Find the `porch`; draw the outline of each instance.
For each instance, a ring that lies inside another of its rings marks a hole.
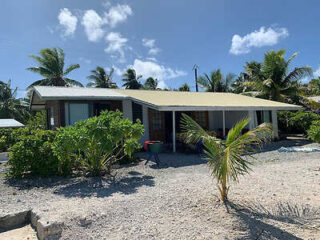
[[[277,118],[276,111],[267,110],[249,111],[229,111],[225,110],[215,111],[159,111],[149,108],[148,109],[148,130],[149,140],[156,140],[164,142],[164,144],[175,152],[181,148],[184,144],[179,137],[181,130],[180,122],[181,123],[182,114],[186,114],[196,121],[203,129],[215,132],[216,136],[220,138],[225,138],[231,128],[241,119],[249,117],[251,121],[245,129],[247,131],[252,129],[264,122],[272,123],[275,131],[275,137],[277,137]]]

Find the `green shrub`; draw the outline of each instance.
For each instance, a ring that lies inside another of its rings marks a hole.
[[[120,112],[104,111],[100,116],[91,118],[87,120],[77,122],[74,127],[67,127],[58,129],[58,133],[53,147],[55,155],[57,156],[60,162],[60,168],[63,166],[67,168],[74,166],[80,170],[87,172],[93,175],[98,175],[102,174],[106,171],[110,171],[112,165],[126,156],[131,156],[136,150],[140,148],[138,141],[141,137],[143,133],[143,126],[139,123],[134,124],[129,120],[122,117],[122,113]]]
[[[312,124],[310,128],[307,133],[308,133],[308,138],[315,142],[320,142],[320,120],[312,122]]]
[[[46,113],[45,111],[41,111],[39,112],[35,112],[37,113],[33,116],[31,116],[26,125],[26,129],[27,128],[32,130],[41,129],[45,130],[47,127]]]
[[[38,175],[44,177],[61,174],[61,172],[58,172],[58,168],[59,162],[57,157],[53,153],[52,148],[52,144],[54,140],[56,135],[56,131],[42,130],[33,130],[29,132],[26,128],[23,135],[22,133],[18,138],[18,140],[10,149],[10,157],[8,163],[10,166],[8,173],[9,176],[17,178],[22,178],[25,174],[32,175]]]
[[[282,112],[278,112],[278,118],[279,128],[282,132],[291,133],[299,133],[306,134],[308,129],[309,129],[313,121],[320,120],[320,116],[314,113],[310,112],[299,111],[295,112],[285,111],[280,111]]]

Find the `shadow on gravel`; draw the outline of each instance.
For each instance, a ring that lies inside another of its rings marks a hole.
[[[271,209],[267,209],[260,204],[255,203],[253,204],[248,203],[242,204],[236,204],[231,202],[227,202],[226,206],[229,211],[239,219],[244,228],[248,230],[247,235],[237,239],[285,239],[290,240],[297,239],[301,239],[286,231],[274,225],[265,222],[262,220],[272,220],[280,222],[285,223],[293,224],[301,227],[303,226],[314,225],[315,220],[319,219],[320,212],[319,210],[310,208],[310,206],[303,206],[293,205],[289,203],[278,203],[275,207]]]
[[[67,185],[57,189],[53,193],[58,195],[62,195],[67,198],[78,197],[89,197],[94,196],[100,198],[106,197],[110,196],[115,193],[131,194],[136,192],[139,187],[146,186],[150,187],[154,186],[154,181],[152,176],[145,175],[135,172],[132,175],[132,172],[128,172],[131,176],[124,177],[120,179],[115,180],[102,178],[98,178],[79,179],[72,182]]]
[[[191,166],[199,165],[207,163],[207,161],[202,159],[200,155],[198,154],[193,154],[173,153],[160,153],[159,156],[160,162],[160,166],[158,167],[155,162],[155,159],[153,158],[149,161],[148,165],[152,168],[157,169],[175,168]],[[148,154],[146,153],[140,153],[139,156],[143,162],[144,163],[145,163],[147,158],[148,158]]]
[[[266,143],[261,151],[259,151],[259,153],[264,152],[273,151],[277,150],[282,147],[297,147],[306,145],[312,143],[312,142],[305,139],[289,139],[291,140],[286,140],[278,141],[274,142]]]
[[[52,189],[53,194],[63,195],[68,198],[77,197],[88,197],[92,196],[101,197],[106,197],[116,193],[131,194],[136,192],[139,187],[144,186],[154,186],[154,181],[152,176],[144,175],[138,172],[134,171],[130,171],[127,176],[123,177],[93,177],[89,178],[85,177],[65,178],[60,177],[48,178],[41,178],[15,179],[8,179],[5,183],[20,190],[27,190],[36,188],[43,189]]]

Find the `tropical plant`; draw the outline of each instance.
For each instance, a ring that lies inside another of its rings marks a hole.
[[[219,69],[216,70],[212,71],[209,76],[208,74],[204,74],[204,75],[199,77],[197,81],[198,83],[205,91],[210,92],[229,92],[230,90],[230,86],[235,77],[235,75],[231,73],[227,74],[225,78]]]
[[[117,86],[115,82],[113,82],[112,77],[114,70],[112,67],[109,72],[110,73],[106,73],[105,69],[99,66],[97,66],[96,69],[92,70],[91,72],[92,74],[87,77],[88,79],[92,80],[91,82],[87,84],[87,87],[104,88],[117,88]]]
[[[110,171],[112,165],[127,156],[131,156],[136,150],[140,148],[138,141],[141,137],[144,131],[143,126],[139,123],[133,123],[129,119],[123,118],[122,112],[103,111],[100,116],[91,118],[87,120],[77,122],[74,127],[71,126],[58,129],[56,140],[53,145],[54,152],[63,166],[69,166],[68,169],[75,165],[80,166],[80,170],[93,175],[100,175]]]
[[[46,111],[44,110],[42,111],[36,112],[35,114],[31,116],[26,125],[26,129],[27,128],[31,130],[35,130],[40,129],[45,130],[47,127]]]
[[[31,55],[30,57],[35,60],[36,60],[39,65],[38,67],[31,67],[26,69],[39,74],[44,78],[34,82],[28,88],[38,85],[47,86],[77,86],[84,87],[81,83],[75,80],[66,77],[70,72],[80,67],[80,64],[73,64],[64,69],[65,63],[65,55],[64,51],[60,48],[46,48],[40,50],[39,55],[41,56]]]
[[[212,171],[212,174],[217,180],[222,202],[226,202],[228,199],[228,194],[230,187],[230,181],[238,181],[238,176],[248,173],[251,163],[249,156],[253,158],[252,154],[261,147],[264,142],[269,140],[272,136],[272,125],[268,123],[263,123],[254,129],[242,134],[243,130],[249,124],[250,119],[244,119],[238,122],[228,133],[226,140],[222,140],[217,138],[205,130],[189,116],[184,113],[181,122],[181,127],[186,143],[196,143],[200,141],[202,142],[205,148],[204,152],[207,157],[208,164]]]
[[[308,138],[315,142],[320,142],[320,120],[316,120],[318,121],[313,121],[312,124],[307,132],[308,134]]]
[[[147,78],[144,84],[144,89],[150,90],[154,90],[158,89],[158,80],[151,77],[150,77],[148,78]]]
[[[244,86],[248,87],[253,90],[253,95],[263,98],[276,101],[289,102],[295,103],[299,102],[299,97],[298,93],[300,84],[299,81],[304,77],[312,75],[312,69],[307,66],[294,68],[290,73],[289,68],[292,61],[297,55],[297,53],[294,54],[287,60],[284,59],[285,50],[280,50],[278,51],[270,51],[265,54],[263,63],[261,64],[259,70],[259,65],[256,65],[256,68],[246,68],[248,77],[248,81],[244,82]],[[250,95],[250,91],[248,94]]]
[[[10,154],[9,152],[10,157],[8,163],[10,167],[8,172],[8,176],[16,178],[20,178],[26,175],[38,175],[44,177],[55,175],[60,175],[58,170],[59,162],[57,157],[53,153],[52,148],[52,144],[54,140],[56,135],[56,131],[44,130],[34,130],[30,131],[27,129],[19,130],[19,136],[18,136],[15,144],[9,148]]]
[[[190,88],[188,84],[186,83],[184,83],[181,87],[180,86],[178,90],[180,91],[184,91],[189,92],[190,90]]]
[[[0,118],[13,118],[24,123],[25,122],[26,122],[29,117],[28,105],[29,104],[24,101],[16,98],[18,88],[11,89],[11,82],[9,79],[8,83],[3,83],[5,82],[0,81]]]
[[[320,95],[320,77],[318,77],[318,78],[310,80],[308,83],[301,86],[301,91],[304,96],[316,96]]]
[[[143,76],[139,75],[137,77],[136,72],[134,69],[127,69],[126,73],[123,74],[123,79],[121,80],[125,83],[122,86],[126,88],[127,89],[141,89],[142,87],[142,85],[139,80],[139,79]]]

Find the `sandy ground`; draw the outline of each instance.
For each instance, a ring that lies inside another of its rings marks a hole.
[[[0,233],[0,240],[36,240],[38,239],[35,231],[31,226],[32,225],[27,225],[14,229],[12,229],[12,230]]]
[[[320,239],[320,152],[310,153],[280,153],[275,150],[282,146],[301,145],[309,144],[305,142],[285,141],[269,144],[264,152],[257,154],[251,173],[240,178],[239,182],[231,186],[228,206],[223,205],[218,199],[218,193],[215,180],[210,176],[210,172],[203,160],[198,155],[164,154],[160,155],[161,165],[160,170],[152,163],[145,167],[143,162],[133,166],[128,166],[115,170],[116,177],[112,178],[75,178],[29,179],[17,181],[7,181],[1,176],[0,183],[0,216],[16,211],[32,208],[48,221],[64,221],[62,239],[252,239]]]

